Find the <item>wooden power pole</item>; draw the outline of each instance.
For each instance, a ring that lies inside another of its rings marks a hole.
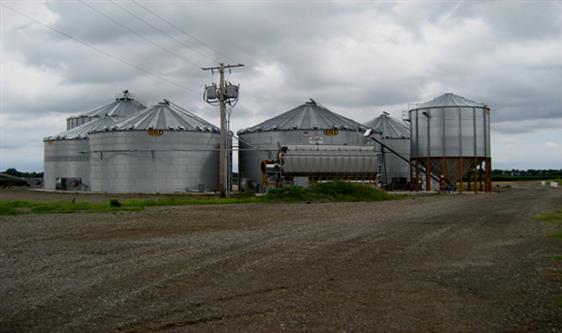
[[[220,124],[220,146],[219,181],[220,197],[229,197],[228,188],[228,155],[227,151],[228,147],[228,130],[226,127],[226,103],[232,96],[227,95],[224,76],[225,69],[245,66],[243,64],[229,65],[220,62],[218,67],[204,67],[203,70],[212,70],[210,71],[218,70],[220,76],[220,80],[216,98],[219,100]]]

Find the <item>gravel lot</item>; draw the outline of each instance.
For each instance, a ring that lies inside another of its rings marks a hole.
[[[562,264],[547,257],[561,254],[562,242],[545,236],[558,226],[530,220],[530,216],[562,206],[562,191],[529,184],[498,194],[427,196],[377,203],[199,206],[154,207],[141,212],[96,213],[64,215],[35,215],[0,217],[0,332],[173,332],[196,331],[221,332],[333,331],[422,332],[562,332],[562,308],[556,305],[562,294]],[[53,198],[59,195],[1,192],[0,199],[24,199],[38,195]]]

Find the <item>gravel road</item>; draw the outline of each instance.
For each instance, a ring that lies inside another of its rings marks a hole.
[[[531,215],[562,207],[562,191],[533,185],[526,185],[498,194],[425,196],[377,203],[197,206],[154,207],[141,212],[97,213],[0,217],[0,332],[178,332],[191,331],[224,332],[268,332],[291,331],[336,332],[562,332],[562,308],[556,305],[562,294],[562,264],[547,257],[562,254],[561,241],[545,236],[558,226],[530,220]]]

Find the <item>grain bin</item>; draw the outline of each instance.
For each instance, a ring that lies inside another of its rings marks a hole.
[[[490,133],[490,108],[486,105],[475,102],[451,93],[446,93],[408,111],[411,131],[411,161],[417,166],[412,170],[413,178],[419,179],[419,168],[427,169],[441,179],[442,186],[457,186],[462,191],[465,181],[476,191],[482,190],[491,191],[491,156]],[[428,176],[425,182],[426,190],[431,190],[432,185]]]
[[[126,119],[120,122],[110,131],[97,131],[90,134],[91,172],[92,191],[114,192],[172,193],[177,192],[202,192],[218,190],[219,153],[220,131],[217,127],[165,99],[164,101]]]
[[[107,130],[115,124],[114,117],[105,116],[96,118],[96,119],[54,136],[44,138],[44,188],[52,190],[56,189],[63,190],[89,190],[90,186],[89,145],[88,140],[89,133],[95,130]]]
[[[239,141],[239,168],[241,185],[260,191],[264,189],[263,168],[262,161],[277,160],[281,147],[295,146],[288,149],[289,153],[296,150],[303,151],[303,146],[313,146],[336,145],[341,147],[340,151],[347,146],[364,146],[368,144],[367,139],[363,136],[364,128],[361,124],[329,110],[311,99],[311,100],[275,117],[249,128],[238,131]],[[314,163],[301,164],[304,165],[314,165]],[[313,174],[315,170],[310,170],[309,174]],[[330,150],[335,154],[338,150]],[[371,175],[377,174],[375,169]],[[373,152],[371,156],[376,156]]]
[[[77,116],[74,116],[67,118],[67,130],[68,130],[103,116],[122,117],[127,117],[147,108],[142,104],[135,100],[128,90],[124,90],[122,94],[115,98],[116,99],[112,102]]]
[[[379,140],[387,146],[407,159],[410,159],[410,131],[409,126],[398,120],[391,117],[389,113],[383,112],[381,115],[364,124],[365,127],[371,129],[380,134]],[[410,165],[402,159],[386,150],[381,150],[382,153],[380,158],[382,166],[381,182],[385,188],[393,190],[403,190],[407,189],[410,176]]]

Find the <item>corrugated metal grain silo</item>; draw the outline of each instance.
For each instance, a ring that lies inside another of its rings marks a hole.
[[[44,138],[44,188],[54,190],[54,189],[67,190],[89,190],[90,186],[89,146],[88,141],[88,134],[95,130],[106,130],[115,124],[115,117],[104,116],[106,117],[99,117],[89,122],[54,136]]]
[[[103,116],[122,117],[127,117],[147,108],[143,104],[135,100],[127,89],[123,93],[112,102],[77,116],[67,118],[67,130],[68,130]]]
[[[490,108],[486,105],[475,102],[451,93],[446,93],[408,111],[411,125],[411,161],[420,168],[426,168],[448,185],[454,186],[458,181],[462,191],[464,180],[468,181],[468,186],[472,183],[475,191],[479,191],[479,183],[483,180],[485,184],[481,186],[480,190],[491,191],[491,161],[490,128]],[[426,190],[430,190],[432,185],[430,180],[426,179]]]
[[[92,191],[111,192],[128,192],[161,193],[214,191],[218,190],[219,153],[220,131],[217,127],[186,110],[168,101],[164,101],[118,123],[113,130],[92,132],[90,136],[91,168]]]
[[[379,140],[387,146],[407,159],[410,159],[410,131],[409,126],[402,122],[391,117],[389,113],[383,112],[381,115],[364,124],[365,127],[372,129],[380,134]],[[410,176],[410,165],[400,158],[387,150],[380,150],[384,152],[381,156],[382,170],[381,181],[384,187],[394,190],[402,189],[403,190],[407,189]]]
[[[311,150],[305,147],[332,145],[341,147],[340,151],[347,146],[364,146],[368,144],[367,139],[363,136],[364,126],[352,120],[331,111],[311,100],[275,117],[265,121],[255,126],[239,131],[239,171],[242,184],[258,190],[263,190],[265,185],[263,181],[262,161],[276,159],[281,146],[293,146],[288,149],[296,151]],[[337,149],[320,153],[324,154],[337,154]],[[318,164],[318,157],[313,161],[309,161],[308,165]]]

